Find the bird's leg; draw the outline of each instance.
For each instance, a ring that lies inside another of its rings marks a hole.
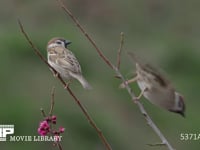
[[[146,92],[148,89],[149,88],[144,88],[140,93],[138,96],[133,99],[136,104],[137,102],[138,101],[139,101],[143,95],[145,91]]]
[[[121,83],[119,87],[121,88],[125,88],[126,86],[127,85],[133,82],[136,82],[138,80],[138,76],[135,76],[135,77],[129,80],[124,81],[126,82]]]

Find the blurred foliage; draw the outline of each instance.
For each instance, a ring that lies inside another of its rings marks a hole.
[[[0,5],[0,66],[1,70],[0,79],[0,95],[1,106],[0,120],[1,124],[15,124],[15,135],[37,135],[37,130],[38,124],[42,117],[40,113],[41,106],[48,112],[50,103],[50,94],[52,86],[56,86],[56,101],[54,113],[58,116],[58,123],[66,128],[62,143],[63,149],[84,150],[92,149],[99,150],[104,148],[96,133],[90,126],[85,118],[70,96],[65,92],[60,84],[52,75],[48,68],[39,59],[34,53],[19,30],[17,22],[17,18],[21,19],[25,29],[37,47],[46,55],[46,44],[50,38],[57,36],[61,36],[73,41],[69,48],[74,52],[79,59],[84,75],[94,88],[91,92],[83,90],[79,83],[75,80],[71,86],[73,90],[80,99],[105,135],[112,146],[114,150],[151,149],[158,150],[167,148],[161,147],[150,147],[145,144],[152,143],[158,143],[159,139],[148,126],[137,108],[131,101],[126,91],[118,89],[120,81],[114,78],[114,74],[99,57],[91,45],[59,7],[56,1],[52,0],[35,1],[27,0],[1,0]],[[191,149],[195,150],[199,149],[199,141],[180,141],[180,133],[194,133],[199,134],[199,108],[198,108],[200,96],[198,92],[200,79],[200,27],[200,6],[198,0],[184,0],[180,1],[176,0],[127,0],[123,1],[117,0],[81,0],[69,0],[65,2],[82,24],[95,40],[97,44],[112,61],[116,62],[116,53],[119,46],[120,33],[122,30],[125,34],[125,40],[124,51],[133,51],[142,57],[144,57],[156,64],[165,70],[176,88],[184,95],[187,107],[185,119],[154,106],[144,99],[142,101],[145,107],[155,122],[173,146],[177,149],[186,150]],[[1,142],[1,149],[44,149],[54,149],[50,142]],[[134,71],[134,67],[127,58],[125,52],[123,52],[121,70],[128,79]],[[138,95],[139,91],[135,84],[131,86]]]

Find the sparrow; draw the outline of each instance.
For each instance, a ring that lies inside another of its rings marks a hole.
[[[77,79],[85,89],[90,89],[92,88],[85,78],[83,77],[80,64],[75,56],[67,47],[71,42],[68,40],[63,39],[65,38],[59,37],[55,37],[50,40],[47,45],[47,56],[48,62],[63,78],[69,80],[67,81],[71,81],[73,79]]]
[[[174,112],[179,114],[183,116],[184,118],[185,114],[185,105],[183,96],[176,91],[169,80],[164,77],[161,73],[149,64],[142,61],[132,53],[128,52],[129,56],[135,61],[136,69],[136,76],[133,78],[120,85],[120,88],[125,88],[125,85],[133,82],[137,82],[138,85],[141,91],[141,92],[138,97],[135,98],[138,100],[143,96],[152,103],[171,112]]]

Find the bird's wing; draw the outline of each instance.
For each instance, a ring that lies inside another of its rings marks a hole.
[[[148,63],[144,63],[146,62],[141,60],[143,59],[141,59],[133,53],[132,52],[128,52],[129,57],[130,55],[131,60],[135,60],[133,61],[138,64],[143,71],[144,71],[151,76],[152,76],[155,83],[160,83],[158,84],[162,87],[169,87],[173,89],[173,88],[170,81],[165,77],[164,73],[160,73],[162,72],[160,70],[155,68],[155,67]]]
[[[61,47],[57,47],[56,49],[55,47],[55,50],[58,56],[56,62],[58,65],[67,70],[69,70],[75,73],[81,73],[81,69],[80,65],[78,61],[72,52],[67,49],[65,49]]]

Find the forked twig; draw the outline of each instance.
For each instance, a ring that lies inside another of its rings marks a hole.
[[[117,77],[121,79],[123,84],[124,83],[127,81],[125,79],[119,70],[118,67],[114,66],[105,55],[104,55],[102,50],[98,47],[94,41],[89,35],[83,27],[73,15],[69,9],[64,4],[62,0],[57,0],[59,3],[61,7],[68,16],[72,19],[75,24],[89,41],[94,47],[97,52],[104,62],[115,71]],[[142,113],[148,124],[158,136],[161,139],[162,143],[166,145],[169,150],[174,150],[173,148],[164,136],[159,129],[152,120],[144,108],[142,104],[139,101],[136,103],[139,108],[140,112]],[[136,97],[134,93],[131,89],[129,85],[127,84],[125,84],[125,86],[133,102],[135,103],[135,99]]]
[[[25,37],[28,42],[36,54],[52,71],[56,74],[58,74],[58,76],[57,77],[62,84],[62,85],[67,88],[65,88],[68,93],[73,97],[73,99],[77,104],[81,110],[84,115],[87,119],[90,125],[94,128],[102,142],[107,150],[112,150],[111,146],[110,145],[102,132],[97,126],[93,119],[92,118],[87,111],[87,110],[77,97],[75,95],[69,87],[65,82],[57,71],[50,65],[49,64],[47,61],[42,55],[39,50],[33,43],[30,39],[26,32],[25,31],[22,24],[20,20],[18,18],[18,23],[20,27],[20,29],[22,33]],[[44,114],[45,116],[45,113]]]
[[[52,117],[54,106],[55,102],[54,104],[54,101],[55,87],[53,87],[51,93],[51,104],[48,118],[50,115]],[[54,143],[58,148],[59,150],[63,150],[62,146],[60,142],[61,141],[57,141]],[[45,112],[43,108],[40,109],[40,110],[42,114],[42,116],[45,118],[43,119],[47,119],[46,113]],[[50,121],[50,130],[52,130],[52,124]],[[52,134],[50,135],[55,136],[53,132],[50,133]]]

